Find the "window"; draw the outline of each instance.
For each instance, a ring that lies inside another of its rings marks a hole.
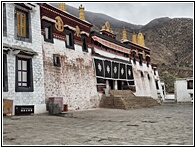
[[[15,32],[16,30],[15,34],[15,38],[18,40],[29,42],[32,42],[32,39],[30,29],[31,28],[30,21],[31,23],[30,18],[30,14],[28,10],[20,6],[16,6],[15,21],[15,25],[16,27]]]
[[[5,53],[3,53],[3,91],[6,92],[8,91],[8,79],[7,66],[7,54]]]
[[[156,69],[154,69],[154,75],[156,75]]]
[[[141,77],[144,77],[144,75],[142,71],[141,72]]]
[[[188,80],[187,83],[187,89],[193,89],[193,80]]]
[[[3,36],[7,36],[7,29],[6,16],[6,5],[7,4],[3,3]]]
[[[60,56],[61,55],[53,55],[53,60],[54,66],[61,67]]]
[[[135,52],[132,53],[133,57],[133,63],[136,64],[136,57],[134,56],[136,56]]]
[[[27,14],[24,12],[18,10],[17,13],[17,35],[23,37],[27,37]]]
[[[72,49],[74,49],[74,43],[73,32],[70,30],[66,29],[65,31],[66,35],[66,47]]]
[[[159,89],[158,80],[155,80],[156,88],[158,91]]]
[[[33,81],[32,60],[31,58],[16,57],[16,92],[33,92]]]
[[[82,35],[82,49],[83,51],[88,52],[87,38],[86,35]]]
[[[45,30],[44,41],[45,41],[53,43],[53,39],[52,28],[52,24],[48,22],[44,22],[44,32]]]
[[[146,57],[147,65],[147,67],[149,67],[150,59],[147,55]]]
[[[147,67],[149,67],[149,62],[147,60]]]
[[[148,80],[150,80],[150,76],[151,75],[147,74]]]
[[[142,56],[143,55],[139,54],[139,63],[142,67]]]

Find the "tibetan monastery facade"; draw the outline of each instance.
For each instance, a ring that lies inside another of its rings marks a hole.
[[[99,94],[96,89],[96,81],[94,71],[93,69],[92,50],[90,34],[90,29],[92,25],[86,21],[82,12],[84,8],[81,5],[79,8],[80,17],[78,18],[66,12],[65,4],[60,3],[58,8],[52,5],[43,3],[45,4],[40,4],[41,18],[41,24],[42,38],[41,38],[43,50],[44,72],[44,76],[45,94],[46,100],[51,97],[63,97],[63,104],[67,104],[70,111],[71,110],[85,109],[89,108],[98,107],[99,103]]]
[[[127,89],[132,91],[137,96],[144,96],[151,97],[157,100],[163,98],[162,90],[159,79],[158,72],[155,65],[152,66],[150,59],[150,49],[145,47],[144,40],[142,33],[140,33],[137,35],[134,34],[132,38],[132,42],[128,41],[126,35],[126,31],[127,30],[123,29],[122,36],[123,36],[121,42],[116,40],[116,36],[114,35],[109,23],[107,21],[100,31],[100,33],[95,32],[91,32],[92,41],[93,47],[93,58],[95,70],[97,85],[97,92],[103,92],[107,89],[112,90],[123,90]]]

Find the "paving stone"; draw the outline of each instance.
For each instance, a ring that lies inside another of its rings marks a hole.
[[[114,145],[173,145],[193,145],[193,106],[189,105],[179,105],[177,104],[172,106],[171,105],[157,106],[152,108],[124,110],[116,109],[98,109],[82,111],[77,111],[73,112],[73,117],[67,118],[56,116],[50,116],[46,114],[30,116],[19,116],[20,120],[14,120],[4,117],[3,120],[3,145],[74,145]],[[166,117],[172,117],[170,118],[164,118]]]

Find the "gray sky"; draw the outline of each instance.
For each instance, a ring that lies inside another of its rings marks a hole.
[[[188,18],[193,18],[194,8],[194,4],[189,2],[160,2],[117,2],[113,1],[115,2],[95,2],[91,3],[87,2],[66,2],[66,4],[74,7],[78,8],[81,3],[85,8],[85,11],[97,12],[98,13],[103,13],[114,18],[134,24],[144,25],[156,18],[163,17],[167,17],[174,18],[178,17],[179,18],[183,17]]]

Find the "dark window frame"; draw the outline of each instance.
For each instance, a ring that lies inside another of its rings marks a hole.
[[[7,65],[7,53],[3,53],[3,92],[8,92],[8,78]]]
[[[136,64],[136,53],[134,52],[132,53],[133,59],[133,63]]]
[[[142,64],[143,60],[142,59],[142,54],[139,54],[139,62],[140,66],[144,65]]]
[[[150,59],[147,55],[146,57],[147,66],[148,68],[150,63]]]
[[[57,67],[61,67],[61,60],[60,56],[61,55],[53,54],[53,65]]]
[[[82,43],[82,49],[84,52],[88,52],[88,47],[87,40],[87,36],[86,35],[82,35],[81,37]]]
[[[74,47],[74,35],[72,30],[66,28],[65,31],[65,35],[66,37],[65,38],[66,42],[65,40],[66,48],[72,49],[76,49]],[[70,42],[69,43],[70,45],[67,44],[67,35],[69,35],[69,40]]]
[[[32,61],[32,57],[20,56],[16,56],[16,70],[15,74],[16,72],[15,77],[15,91],[18,92],[32,92],[34,91],[33,84],[33,72]],[[27,61],[27,85],[26,87],[18,86],[18,83],[22,83],[23,82],[19,82],[18,79],[18,71],[19,73],[18,66],[18,60],[25,61]]]
[[[47,22],[49,21],[44,21],[44,41],[52,43],[54,43],[53,38],[53,23]],[[48,34],[49,38],[47,40],[46,35],[45,29],[47,26],[48,30],[49,36]]]
[[[193,89],[193,80],[187,80],[187,89]]]
[[[155,80],[156,89],[159,90],[158,80]]]
[[[139,73],[141,73],[141,77],[144,77],[144,75],[142,71]]]
[[[148,80],[150,80],[150,76],[151,75],[147,74]]]
[[[3,3],[3,36],[7,36],[7,23],[6,10],[6,5],[7,4]]]
[[[156,75],[156,69],[154,67],[154,75]]]
[[[15,7],[15,39],[18,40],[28,42],[32,43],[30,42],[32,42],[32,38],[31,23],[31,14],[29,10],[21,6],[17,5]],[[17,20],[17,11],[18,11],[22,12],[26,14],[26,36],[24,37],[25,36],[20,36],[18,35]]]

